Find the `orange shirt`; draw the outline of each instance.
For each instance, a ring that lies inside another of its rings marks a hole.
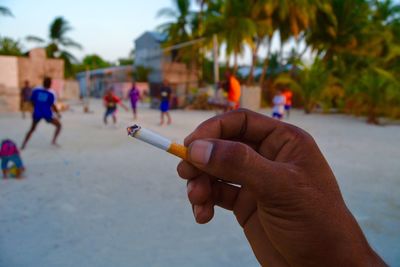
[[[228,100],[230,101],[238,103],[240,99],[241,94],[241,90],[239,81],[233,76],[232,75],[229,79],[229,83]]]
[[[287,105],[291,106],[292,104],[292,99],[293,93],[290,91],[288,90],[284,92],[283,93],[284,97],[285,95],[286,102],[285,100],[285,105]]]

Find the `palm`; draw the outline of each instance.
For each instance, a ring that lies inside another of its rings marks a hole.
[[[67,36],[67,35],[72,29],[70,25],[67,20],[62,17],[57,17],[51,24],[49,30],[49,40],[48,40],[45,48],[47,53],[47,56],[51,58],[60,58],[64,60],[67,74],[71,74],[69,73],[72,72],[72,62],[77,62],[77,60],[68,50],[71,48],[82,49],[82,46]],[[45,39],[35,36],[28,36],[26,40],[41,43],[46,43]]]

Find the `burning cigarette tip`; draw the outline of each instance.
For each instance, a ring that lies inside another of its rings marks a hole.
[[[141,129],[141,126],[140,126],[136,124],[135,125],[128,127],[127,130],[128,136],[130,136],[134,137],[137,132]]]

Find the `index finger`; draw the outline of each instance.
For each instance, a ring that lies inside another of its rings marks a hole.
[[[189,136],[185,138],[184,144],[187,146],[195,140],[209,138],[226,139],[230,140],[234,139],[244,141],[242,142],[259,143],[262,141],[277,128],[280,122],[276,120],[246,109],[240,109],[238,110],[229,112],[209,119],[199,125]]]
[[[187,146],[195,140],[202,139],[213,138],[237,141],[247,144],[259,153],[270,160],[277,160],[279,153],[286,144],[288,144],[293,137],[294,129],[295,127],[255,112],[245,109],[241,109],[214,117],[200,124],[185,140],[185,145]]]

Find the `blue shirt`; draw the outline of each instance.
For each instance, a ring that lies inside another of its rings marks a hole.
[[[43,88],[39,87],[34,89],[32,93],[31,100],[34,106],[33,118],[38,119],[43,118],[47,119],[51,119],[53,115],[52,111],[52,107],[55,102],[55,98],[53,93],[46,90]]]

